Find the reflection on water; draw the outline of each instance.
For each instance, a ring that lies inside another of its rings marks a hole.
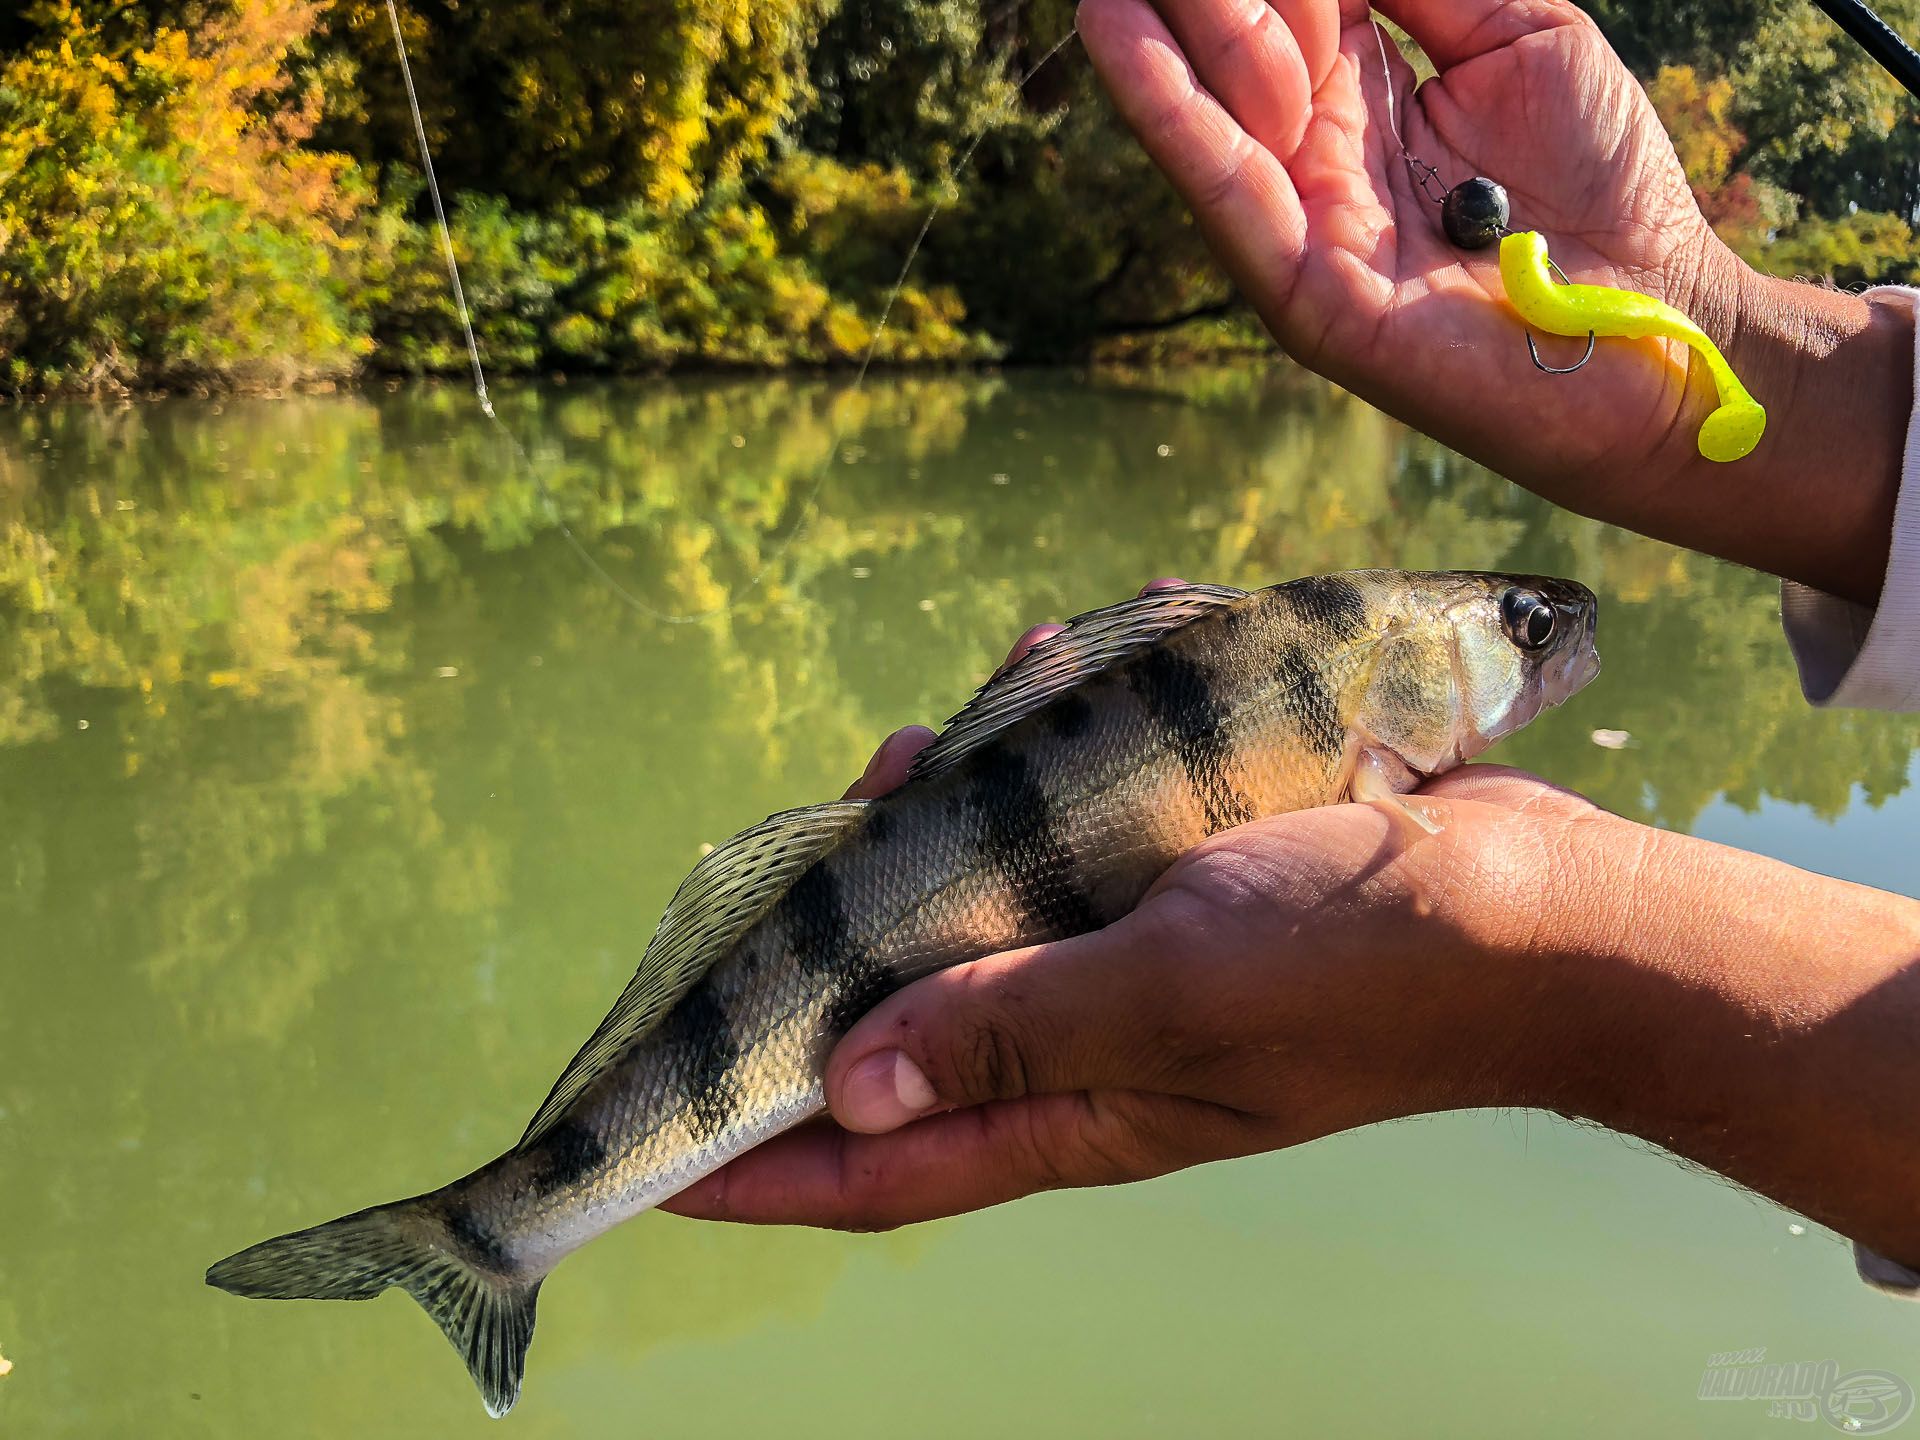
[[[0,413],[0,1352],[0,1435],[439,1434],[482,1424],[456,1360],[404,1299],[363,1307],[243,1305],[200,1287],[205,1263],[261,1236],[444,1181],[501,1149],[631,970],[651,924],[700,847],[777,808],[834,795],[885,729],[951,713],[1024,624],[1102,604],[1163,573],[1248,585],[1372,563],[1545,571],[1581,578],[1602,596],[1602,679],[1503,753],[1642,819],[1722,829],[1847,875],[1850,826],[1913,816],[1911,720],[1811,712],[1800,703],[1764,580],[1551,510],[1331,390],[1292,375],[1220,374],[1123,383],[1053,375],[877,381],[855,398],[826,383],[626,385],[521,391],[501,403],[577,534],[650,609],[685,614],[741,599],[717,621],[667,626],[628,605],[569,552],[532,477],[512,465],[460,392]],[[643,1221],[589,1250],[551,1282],[517,1427],[528,1435],[895,1432],[974,1434],[980,1427],[1106,1434],[1314,1422],[1350,1431],[1751,1433],[1752,1414],[1692,1399],[1706,1352],[1765,1344],[1900,1370],[1920,1380],[1920,1330],[1848,1285],[1841,1257],[1813,1236],[1782,1257],[1779,1216],[1601,1136],[1457,1118],[1373,1132],[1119,1194],[1061,1197],[881,1240]],[[1628,731],[1628,749],[1593,745],[1599,727]]]

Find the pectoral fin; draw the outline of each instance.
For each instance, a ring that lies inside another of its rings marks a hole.
[[[1350,798],[1356,802],[1381,804],[1405,830],[1410,844],[1423,836],[1439,834],[1440,828],[1409,793],[1420,783],[1420,777],[1391,751],[1374,746],[1363,746],[1358,750],[1348,791]]]

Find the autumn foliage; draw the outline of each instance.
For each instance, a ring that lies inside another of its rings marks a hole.
[[[1256,337],[1183,210],[1100,100],[1085,63],[1069,53],[1023,90],[1017,82],[1073,20],[1066,0],[572,0],[561,8],[518,0],[411,0],[400,8],[487,360],[499,370],[614,371],[847,364],[868,352],[899,363],[1078,357],[1129,334],[1243,345]],[[0,392],[224,385],[275,387],[363,371],[459,371],[464,352],[421,182],[384,0],[37,0],[0,21]],[[1920,269],[1920,125],[1883,76],[1798,0],[1591,0],[1596,16],[1647,82],[1704,211],[1724,238],[1756,265],[1848,284],[1911,279]],[[899,265],[935,204],[945,209],[882,328]],[[1884,0],[1894,20],[1920,19],[1920,0]]]

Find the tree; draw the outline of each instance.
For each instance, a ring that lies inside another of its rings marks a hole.
[[[536,207],[574,201],[603,206],[634,199],[677,211],[691,207],[716,186],[759,166],[776,134],[793,121],[807,98],[806,57],[830,0],[567,0],[563,4],[462,4],[457,0],[413,0],[406,9],[408,42],[437,164],[449,188],[483,191]],[[414,163],[415,143],[386,10],[381,0],[337,0],[327,22],[322,51],[359,103],[339,111],[320,139],[375,164]]]

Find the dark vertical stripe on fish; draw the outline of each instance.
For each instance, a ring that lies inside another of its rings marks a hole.
[[[1093,718],[1093,707],[1085,697],[1077,693],[1069,692],[1053,702],[1043,712],[1044,722],[1052,734],[1061,739],[1078,739],[1089,727]]]
[[[1102,923],[1077,881],[1074,860],[1044,790],[1032,776],[1027,756],[998,742],[978,752],[971,765],[969,803],[979,822],[983,847],[1001,871],[1025,918],[1024,932],[1061,938],[1097,929]]]
[[[469,1258],[486,1268],[497,1272],[506,1271],[510,1260],[502,1243],[465,1205],[456,1203],[446,1215],[447,1231]]]
[[[1346,577],[1334,575],[1293,582],[1279,588],[1296,615],[1319,626],[1331,639],[1350,642],[1363,634],[1372,623],[1369,608],[1358,587]]]
[[[1166,730],[1201,805],[1210,832],[1245,823],[1255,817],[1252,803],[1232,785],[1226,770],[1232,751],[1225,729],[1225,714],[1214,693],[1208,672],[1192,659],[1164,647],[1148,651],[1132,669],[1131,681],[1150,713]]]
[[[824,860],[804,872],[791,888],[783,904],[790,947],[803,973],[812,978],[830,974],[845,963],[851,944],[851,933],[839,882]]]
[[[863,953],[850,954],[845,966],[833,982],[823,1017],[823,1025],[827,1033],[836,1037],[845,1033],[854,1023],[900,987],[900,981],[888,966]]]
[[[730,1071],[739,1053],[728,1016],[709,977],[687,993],[663,1023],[668,1050],[684,1057],[680,1078],[681,1093],[686,1101],[689,1125],[697,1140],[703,1143],[717,1137],[737,1112],[739,1097]]]
[[[606,1147],[595,1133],[575,1119],[562,1117],[541,1140],[535,1152],[538,1181],[549,1189],[569,1188],[600,1167],[608,1157]]]
[[[890,970],[856,947],[838,879],[827,863],[819,863],[803,874],[789,892],[783,906],[789,945],[803,975],[830,981],[824,1023],[830,1033],[839,1034],[898,986]],[[869,843],[884,843],[892,827],[891,817],[884,810],[870,815],[865,836]]]
[[[1340,755],[1344,751],[1346,738],[1332,691],[1328,688],[1313,651],[1297,643],[1283,645],[1275,658],[1274,669],[1281,688],[1287,694],[1286,707],[1302,740],[1316,753],[1329,758]]]

